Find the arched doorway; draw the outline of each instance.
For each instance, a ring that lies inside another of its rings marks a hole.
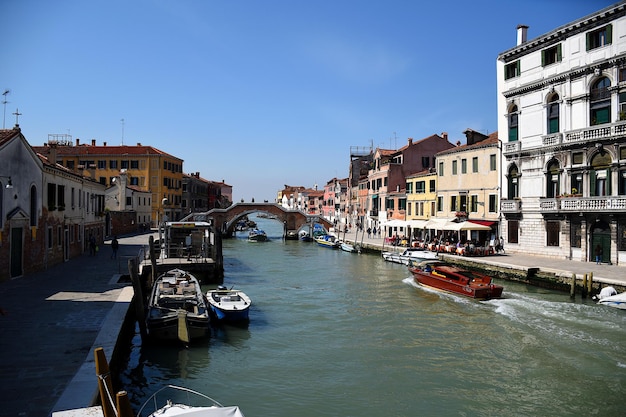
[[[610,262],[611,258],[611,243],[610,228],[609,224],[603,221],[596,221],[592,227],[591,232],[591,237],[589,259],[595,262],[596,256],[596,249],[599,245],[602,251],[601,260],[604,264]]]

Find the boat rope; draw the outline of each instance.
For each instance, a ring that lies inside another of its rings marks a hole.
[[[101,380],[102,380],[104,388],[106,392],[108,400],[111,406],[111,408],[116,417],[118,416],[117,409],[111,393],[109,390],[108,385],[106,382],[107,378],[110,377],[110,372],[108,373],[102,374],[98,374],[97,377]]]

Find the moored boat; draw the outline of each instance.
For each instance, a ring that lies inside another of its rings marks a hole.
[[[180,340],[187,343],[194,339],[205,337],[209,335],[209,326],[210,318],[206,299],[196,278],[188,272],[178,269],[173,269],[159,276],[154,283],[149,300],[146,321],[148,335],[156,339],[169,340]]]
[[[215,400],[203,394],[188,388],[172,385],[167,385],[156,392],[146,400],[138,412],[138,416],[143,416],[144,409],[153,411],[146,416],[151,417],[168,417],[177,416],[210,417],[245,417],[238,406],[224,406]],[[175,397],[185,398],[185,403],[173,398]],[[159,395],[161,399],[165,398],[165,401],[159,401]],[[199,404],[197,405],[192,405],[192,401]]]
[[[618,294],[616,290],[613,287],[609,286],[603,288],[599,294],[596,299],[598,304],[612,307],[620,309],[626,309],[626,292],[620,293]]]
[[[503,287],[492,283],[491,277],[477,272],[467,270],[451,265],[439,262],[423,262],[419,264],[410,263],[409,269],[418,284],[435,289],[481,300],[497,298],[501,297],[503,291]]]
[[[340,248],[344,251],[352,253],[360,253],[360,249],[359,245],[353,245],[345,241],[341,241],[340,244]]]
[[[249,232],[248,239],[249,241],[262,242],[266,241],[268,240],[266,232],[260,229],[255,228]]]
[[[322,235],[314,237],[314,239],[318,245],[324,247],[334,249],[338,249],[340,246],[340,242],[335,236],[325,234],[327,235]]]
[[[211,312],[217,320],[229,322],[244,322],[249,320],[249,308],[251,304],[251,300],[243,291],[234,289],[228,289],[223,286],[219,286],[218,288],[207,292],[207,297]]]
[[[422,261],[431,260],[438,260],[439,258],[438,253],[420,248],[416,248],[410,247],[401,252],[392,251],[388,251],[382,252],[382,256],[385,261],[403,264],[404,265],[409,265],[409,263],[418,263]]]

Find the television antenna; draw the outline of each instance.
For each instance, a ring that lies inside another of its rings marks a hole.
[[[123,118],[121,119],[122,131],[122,135],[121,140],[122,138],[121,143],[123,147],[124,144],[124,129],[125,119]]]
[[[7,95],[10,94],[10,90],[8,89],[4,89],[6,90],[2,93],[3,97],[3,101],[2,102],[4,107],[3,116],[3,129],[5,129],[5,125],[6,109],[6,105],[8,102],[6,98]]]

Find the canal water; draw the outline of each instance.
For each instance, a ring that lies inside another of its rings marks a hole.
[[[504,281],[504,299],[480,302],[415,287],[406,267],[385,262],[374,254],[354,254],[319,247],[313,243],[282,240],[282,224],[272,220],[253,218],[272,240],[264,243],[247,242],[245,233],[224,242],[225,285],[241,288],[253,299],[247,328],[228,326],[213,328],[210,340],[187,347],[151,345],[143,346],[138,335],[133,338],[129,358],[120,380],[136,411],[146,398],[165,384],[181,385],[205,393],[225,405],[239,405],[246,417],[371,416],[624,416],[626,407],[626,312],[593,304],[592,300],[570,300],[569,295]]]

